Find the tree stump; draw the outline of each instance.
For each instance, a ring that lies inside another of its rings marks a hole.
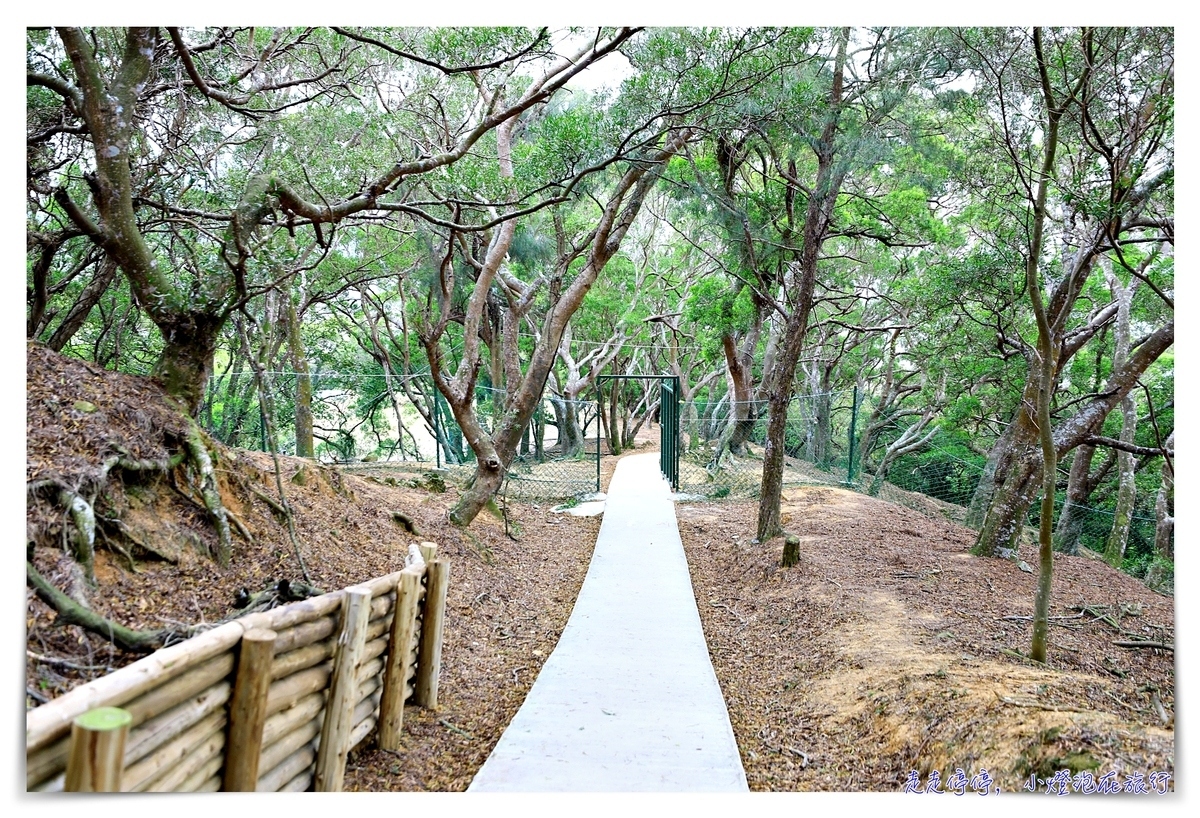
[[[782,559],[782,567],[787,568],[796,565],[799,561],[799,552],[800,538],[795,535],[786,535]]]

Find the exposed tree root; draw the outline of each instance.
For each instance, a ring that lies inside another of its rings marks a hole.
[[[124,627],[82,606],[45,579],[28,560],[27,563],[27,584],[34,589],[38,596],[56,611],[60,622],[76,625],[105,638],[124,650],[141,653],[148,653],[161,648],[173,631],[168,630],[138,631]]]
[[[59,502],[67,508],[74,524],[74,531],[69,535],[72,556],[81,568],[87,585],[92,588],[96,587],[94,572],[94,553],[96,522],[95,512],[90,502],[80,495],[63,488],[59,494]]]
[[[245,542],[251,545],[254,541],[253,535],[250,532],[245,524],[238,515],[234,513],[228,506],[225,510],[227,516]]]
[[[286,518],[288,513],[287,509],[276,500],[262,491],[251,485],[246,486],[260,499],[264,501],[280,519],[281,522]]]
[[[117,447],[117,453],[105,459],[101,467],[101,477],[106,478],[113,468],[119,466],[123,471],[140,472],[146,471],[166,473],[172,470],[183,462],[185,458],[185,453],[179,452],[164,460],[143,459],[139,460],[134,458],[121,448]]]
[[[203,437],[203,433],[195,421],[189,418],[189,425],[185,445],[199,478],[198,482],[201,495],[217,530],[218,537],[217,562],[223,567],[228,566],[232,552],[232,546],[229,521],[218,488],[211,458]]]
[[[324,594],[322,590],[305,583],[293,583],[286,579],[280,581],[273,587],[251,595],[246,587],[240,590],[234,600],[234,607],[239,609],[238,613],[229,618],[238,618],[253,612],[267,610],[276,606]]]
[[[1146,648],[1163,650],[1173,652],[1175,647],[1162,642],[1154,641],[1131,640],[1129,641],[1114,641],[1112,644],[1119,647],[1130,649]]]
[[[396,510],[390,512],[391,519],[402,527],[405,531],[415,536],[421,536],[416,525],[411,516],[403,512]]]

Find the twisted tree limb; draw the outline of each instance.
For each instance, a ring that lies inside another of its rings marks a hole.
[[[42,576],[27,559],[27,584],[34,589],[38,596],[56,611],[61,622],[79,626],[112,642],[120,648],[136,653],[148,653],[162,647],[171,632],[167,630],[139,631],[124,627],[80,605]]]

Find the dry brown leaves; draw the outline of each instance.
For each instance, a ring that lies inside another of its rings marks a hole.
[[[1118,630],[1072,607],[1082,603],[1109,611],[1118,629],[1144,638],[1174,640],[1173,604],[1132,578],[1087,559],[1057,556],[1050,667],[1035,666],[1003,651],[1028,651],[1031,614],[1035,578],[1008,561],[970,558],[971,532],[951,522],[838,489],[808,488],[786,493],[784,524],[802,539],[800,565],[780,570],[781,542],[752,543],[755,508],[750,502],[678,505],[677,509],[698,605],[752,790],[899,790],[909,771],[989,769],[1005,788],[1017,787],[1028,770],[1045,771],[1066,758],[1094,763],[1099,772],[1174,770],[1174,732],[1157,716],[1156,700],[1169,716],[1175,709],[1174,662],[1169,652],[1115,648]],[[511,539],[502,521],[486,513],[463,531],[445,519],[455,497],[405,485],[414,473],[373,467],[371,480],[285,456],[281,474],[314,583],[328,591],[399,569],[414,540],[434,540],[452,566],[438,712],[407,708],[403,751],[383,753],[369,739],[350,757],[345,786],[353,790],[463,790],[495,745],[561,634],[588,565],[600,520],[554,514],[547,505],[509,503]],[[240,587],[255,591],[301,575],[285,526],[262,495],[277,499],[272,459],[266,453],[221,450],[216,464],[225,501],[251,532],[250,543],[236,536],[232,564],[224,570],[202,555],[216,540],[204,511],[167,476],[111,483],[97,510],[124,514],[137,528],[173,545],[174,564],[133,549],[128,557],[99,550],[92,604],[103,614],[134,628],[178,627],[225,618]],[[97,369],[29,345],[27,478],[82,485],[115,446],[138,458],[163,458],[182,432],[182,421],[151,382]],[[48,607],[27,593],[27,689],[46,699],[136,659],[75,627],[59,626]],[[53,582],[65,580],[61,513],[49,499],[30,500],[27,524],[36,566]],[[395,509],[410,516],[420,535],[405,533],[390,514]],[[604,457],[604,482],[611,476],[616,458]]]
[[[1072,609],[1077,604],[1107,606],[1121,629],[1147,639],[1174,638],[1173,600],[1153,593],[1136,580],[1088,558],[1056,556],[1053,617],[1051,663],[1043,668],[1002,651],[1029,652],[1030,624],[1032,609],[1036,577],[1003,560],[970,557],[973,533],[952,523],[851,492],[810,487],[785,493],[784,528],[801,537],[801,562],[792,569],[781,569],[782,539],[761,545],[750,542],[757,506],[746,503],[680,505],[676,509],[714,667],[724,690],[751,790],[899,791],[910,771],[940,770],[943,780],[959,766],[970,776],[985,767],[1003,789],[1019,789],[1032,770],[1041,775],[1061,764],[1094,765],[1094,773],[1174,771],[1174,732],[1158,716],[1155,697],[1169,714],[1174,713],[1174,664],[1169,652],[1116,648],[1114,627]]]
[[[316,586],[329,591],[403,568],[409,542],[432,540],[451,565],[438,712],[407,708],[403,756],[376,751],[370,738],[350,757],[347,790],[464,790],[508,723],[562,632],[587,568],[600,521],[551,512],[549,504],[508,504],[509,526],[486,511],[466,530],[449,524],[446,514],[458,495],[453,486],[444,495],[406,485],[420,470],[375,468],[367,480],[310,461],[282,456],[282,478],[306,561]],[[273,462],[269,454],[218,448],[217,471],[225,504],[243,521],[253,541],[235,535],[232,563],[224,570],[203,555],[216,541],[205,511],[173,487],[178,484],[164,474],[126,484],[114,477],[97,511],[122,514],[139,531],[170,545],[174,565],[132,548],[132,561],[99,545],[92,605],[98,612],[132,628],[153,629],[215,622],[236,612],[231,603],[239,588],[262,591],[282,579],[299,580],[300,571],[285,523],[260,495],[278,500]],[[185,428],[155,385],[145,380],[108,372],[31,345],[29,349],[28,480],[57,479],[77,486],[116,445],[138,458],[163,458]],[[139,658],[75,627],[56,624],[54,613],[30,592],[27,596],[27,690],[49,699]],[[69,566],[61,544],[63,516],[51,498],[30,507],[28,526],[35,564],[49,580],[64,584]],[[401,510],[415,523],[418,534],[406,533],[390,514]],[[88,400],[97,410],[84,412],[72,409],[75,400]],[[605,458],[604,473],[611,474],[614,458]]]

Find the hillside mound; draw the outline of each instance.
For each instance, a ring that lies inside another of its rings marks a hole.
[[[1055,554],[1049,664],[1027,661],[1036,578],[1011,561],[970,556],[974,532],[945,519],[837,488],[809,487],[786,491],[783,506],[784,529],[800,538],[800,563],[782,570],[782,538],[760,545],[749,540],[758,506],[746,502],[678,506],[680,528],[716,673],[725,693],[751,790],[900,791],[915,770],[923,788],[934,770],[945,783],[959,767],[972,779],[983,769],[1006,791],[1022,789],[1034,777],[1048,783],[1061,768],[1099,778],[1112,770],[1122,782],[1135,773],[1174,772],[1175,674],[1172,650],[1120,647],[1118,641],[1174,645],[1174,601],[1100,561]],[[1019,555],[1036,566],[1036,551]]]
[[[449,524],[446,515],[459,489],[402,464],[380,464],[367,480],[305,458],[279,457],[280,477],[311,583],[306,582],[280,501],[273,457],[267,453],[227,448],[206,437],[217,489],[231,521],[232,546],[226,566],[215,560],[220,541],[211,514],[197,487],[194,465],[183,455],[190,425],[153,381],[104,370],[31,343],[27,349],[27,556],[32,567],[47,583],[116,625],[174,641],[242,612],[235,604],[244,588],[250,595],[276,590],[280,581],[330,591],[401,569],[410,543],[431,540],[451,566],[438,712],[411,707],[405,716],[405,749],[399,756],[375,750],[370,739],[349,760],[346,789],[393,790],[464,790],[512,717],[562,632],[586,570],[600,520],[553,513],[548,505],[508,504],[506,522],[485,512],[466,530]],[[26,596],[26,704],[29,708],[140,658],[81,626],[69,624],[29,587]],[[64,489],[84,499],[95,513],[93,584],[72,557],[78,527],[62,497]]]

